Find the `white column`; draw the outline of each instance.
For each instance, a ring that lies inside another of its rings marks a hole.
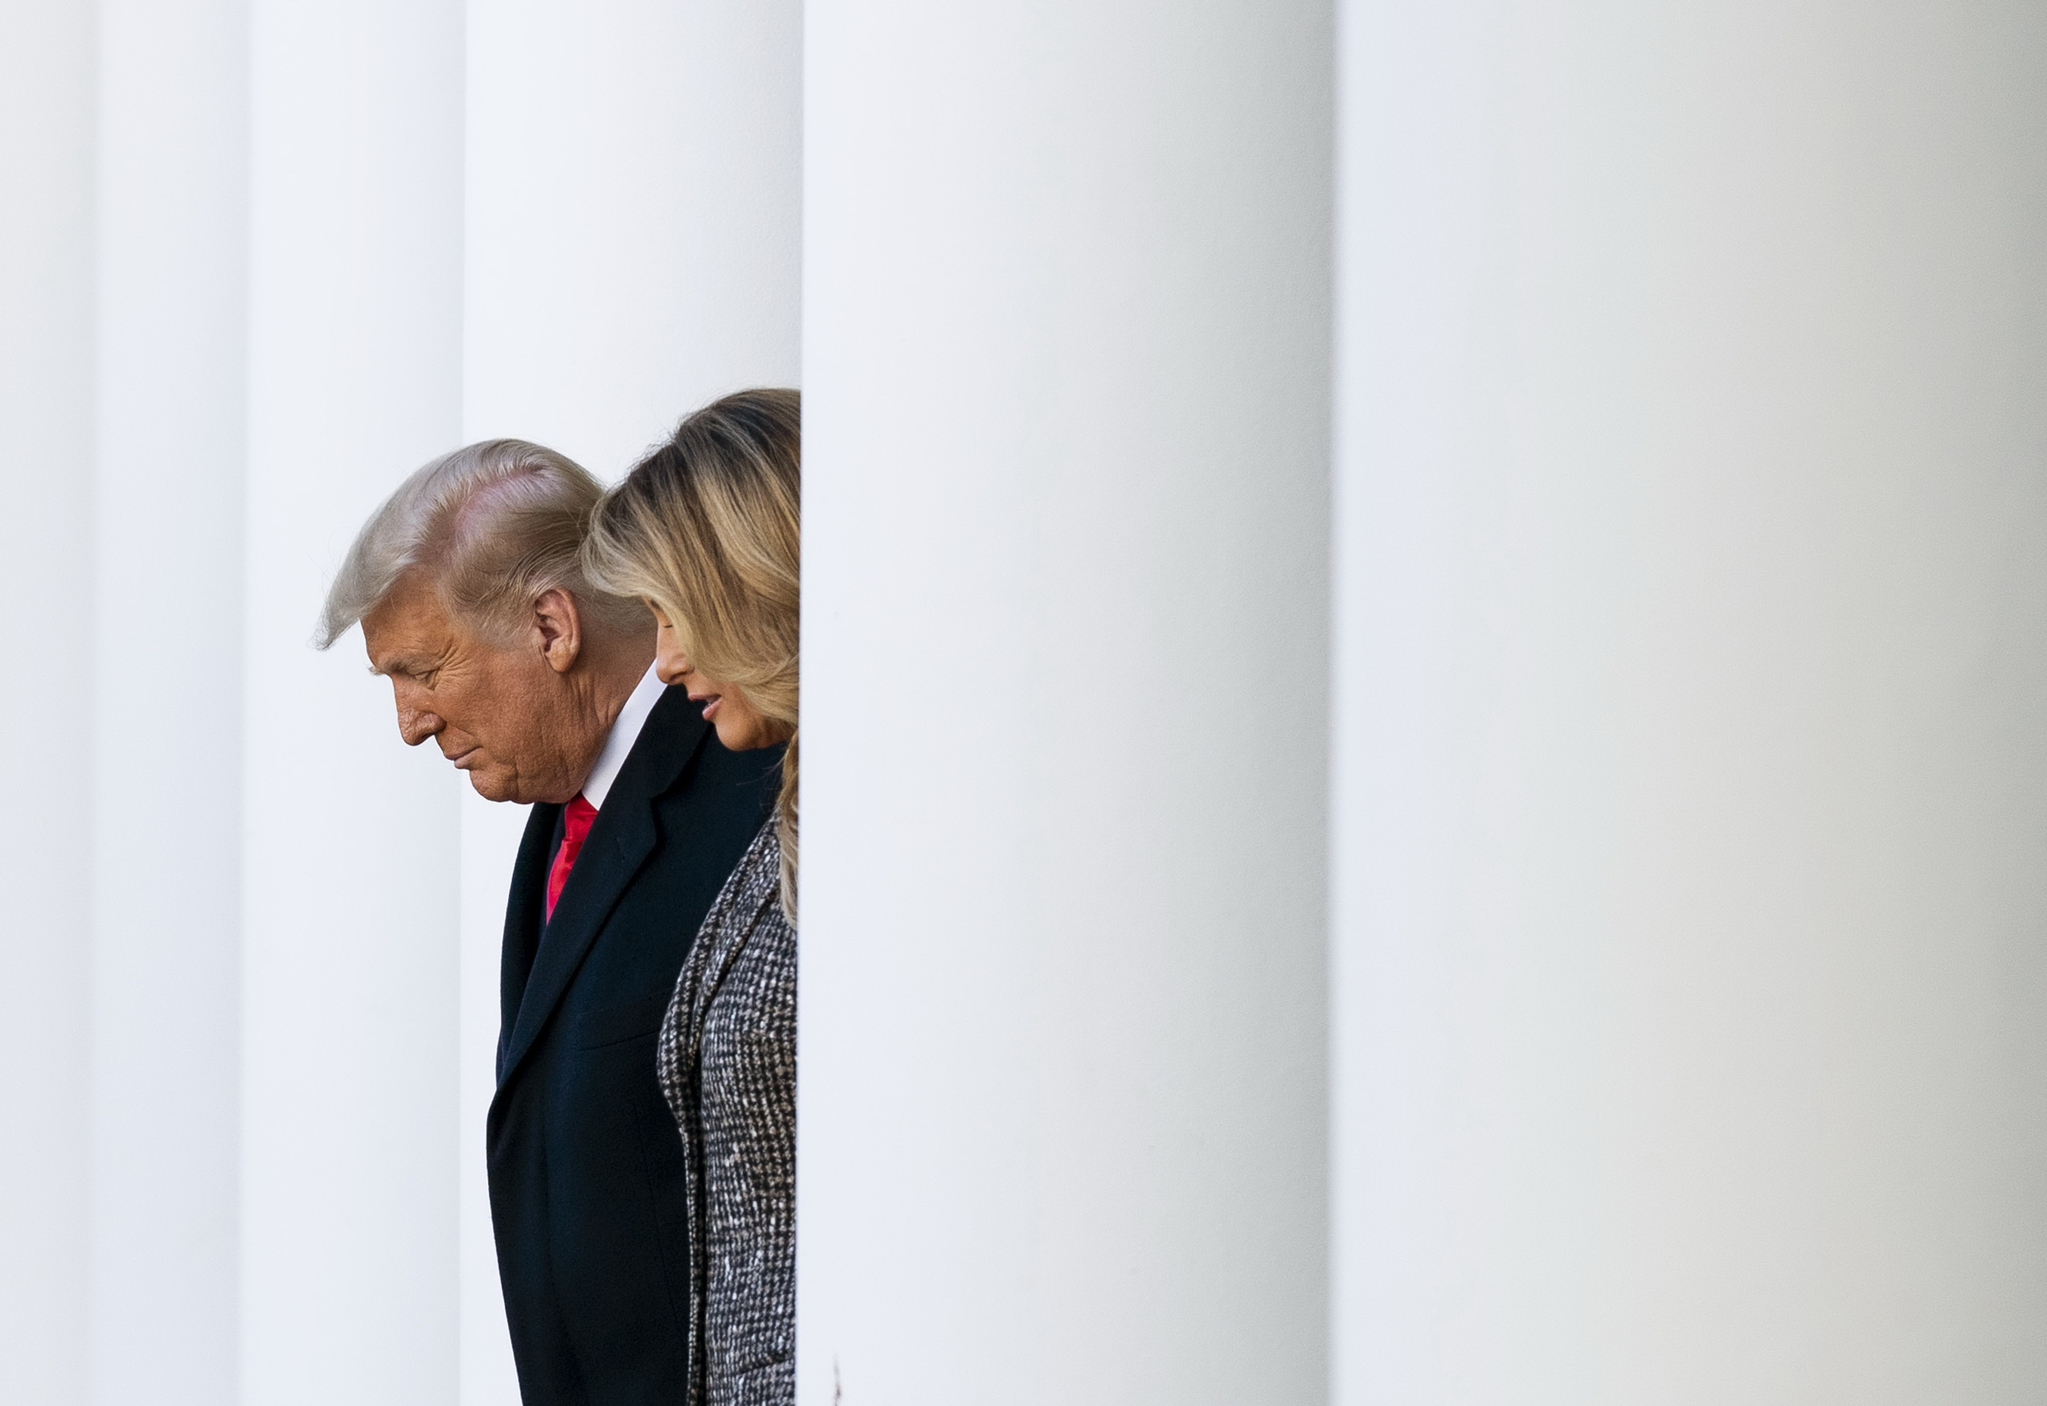
[[[1316,1402],[1324,1392],[1324,883],[1329,27],[1321,5],[1245,0],[1196,7],[1078,0],[963,7],[938,0],[828,0],[809,6],[806,42],[806,674],[799,1400],[806,1404]]]
[[[467,6],[468,49],[463,440],[509,435],[550,444],[606,479],[615,479],[688,410],[740,386],[795,384],[799,367],[801,8],[797,0],[611,0],[569,7],[504,0],[474,0]],[[463,789],[462,1273],[464,1406],[517,1402],[488,1211],[481,1133],[494,1085],[500,942],[511,861],[526,808],[486,803]]]
[[[110,1406],[139,1402],[217,1406],[236,1395],[242,705],[240,673],[246,321],[247,22],[242,0],[108,0],[99,7],[98,350],[93,742],[94,848],[92,1400]]]
[[[318,655],[307,644],[329,577],[355,530],[406,471],[460,441],[462,9],[454,0],[378,0],[338,7],[256,0],[252,19],[250,408],[246,645],[246,928],[243,1024],[243,1399],[247,1406],[352,1406],[453,1401],[457,1387],[457,780],[431,748],[410,752],[399,744],[388,689],[367,677],[357,635]]]
[[[465,433],[475,438],[507,434],[550,444],[605,478],[616,477],[692,408],[726,391],[763,384],[792,385],[798,372],[801,158],[801,7],[797,0],[604,0],[570,7],[519,0],[475,0],[468,7]]]
[[[1457,0],[1345,6],[1336,803],[1337,1401],[1365,1403],[2021,1403],[2047,1393],[2047,763],[2047,400],[2038,383],[2047,348],[2047,14],[2000,3],[1595,5]]]
[[[19,591],[8,677],[0,704],[0,931],[0,1210],[0,1399],[70,1406],[85,1402],[88,1310],[88,1145],[91,817],[91,624],[93,23],[91,8],[62,0],[9,0],[0,6],[0,496],[0,550]]]

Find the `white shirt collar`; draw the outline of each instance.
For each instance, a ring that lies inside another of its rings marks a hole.
[[[581,788],[581,794],[592,807],[600,809],[634,745],[650,713],[667,687],[659,679],[654,665],[650,665],[646,673],[626,700],[611,729],[603,748]]]

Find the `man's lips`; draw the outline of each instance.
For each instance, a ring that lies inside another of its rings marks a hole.
[[[457,754],[448,756],[447,760],[458,769],[462,769],[462,763],[480,749],[473,746]]]

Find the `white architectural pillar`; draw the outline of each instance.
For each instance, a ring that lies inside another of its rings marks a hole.
[[[806,43],[806,583],[799,1400],[806,1406],[1317,1402],[1324,1392],[1324,823],[1330,30],[1322,5],[1260,0],[1189,6],[1059,0],[964,7],[937,0],[824,0],[809,7]]]
[[[106,0],[99,8],[97,468],[95,474],[95,701],[89,730],[94,806],[92,1401],[106,1405],[216,1406],[234,1399],[238,1374],[237,1227],[241,873],[241,673],[246,304],[247,12],[242,0]]]
[[[0,701],[0,970],[0,1300],[0,1400],[72,1406],[85,1402],[88,1310],[88,1139],[91,831],[90,798],[92,367],[92,157],[95,52],[91,8],[59,0],[9,0],[0,6],[0,495],[0,550],[20,593],[7,679]]]
[[[243,1402],[248,1406],[446,1405],[457,1393],[457,780],[434,751],[399,746],[388,688],[367,678],[357,635],[318,655],[307,644],[330,576],[356,529],[405,472],[460,441],[463,8],[452,0],[375,0],[340,7],[256,0],[253,12],[249,465],[246,646],[246,929],[243,1022]]]
[[[801,7],[797,0],[598,0],[571,8],[514,0],[475,0],[468,7],[465,434],[511,435],[550,444],[604,477],[614,477],[671,430],[684,412],[726,391],[762,384],[792,384],[798,372],[801,160]]]
[[[467,6],[464,442],[504,434],[547,443],[611,480],[690,409],[740,386],[795,384],[799,368],[801,16],[800,0],[610,0],[573,6],[473,0]],[[464,785],[462,836],[462,1406],[512,1406],[518,1399],[502,1307],[482,1156],[499,1018],[499,950],[510,867],[527,808],[483,802]]]
[[[1337,1400],[1345,1405],[2033,1402],[2047,1395],[2047,1022],[2047,437],[2047,12],[2006,3],[1595,5],[1459,0],[1344,7],[1336,804]]]

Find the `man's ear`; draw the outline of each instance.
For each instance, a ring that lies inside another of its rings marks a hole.
[[[546,662],[557,674],[565,674],[573,668],[580,653],[581,642],[580,615],[574,598],[566,591],[558,587],[542,593],[533,604],[533,622]]]

